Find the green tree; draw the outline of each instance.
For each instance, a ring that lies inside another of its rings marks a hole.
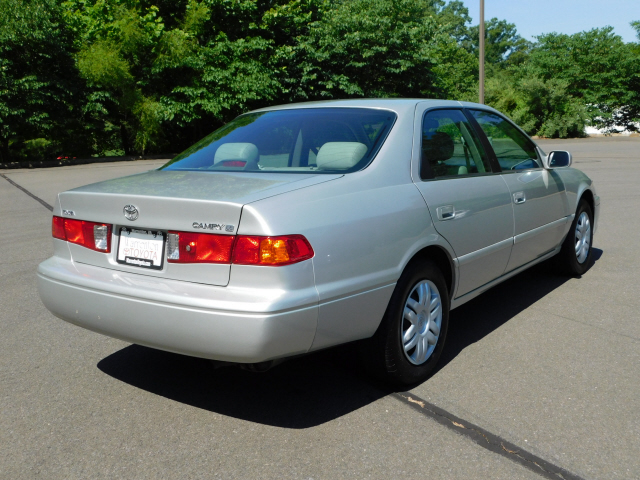
[[[527,62],[525,74],[537,77],[545,81],[558,80],[565,82],[567,93],[581,101],[586,107],[592,123],[613,132],[616,124],[634,131],[638,128],[634,125],[640,118],[640,59],[632,44],[625,44],[619,36],[614,34],[611,27],[596,29],[571,35],[552,33],[539,36]]]
[[[629,24],[635,29],[638,40],[632,47],[631,47],[637,57],[640,58],[640,21],[633,21]]]
[[[209,0],[147,1],[111,0],[70,0],[65,3],[70,20],[80,37],[77,67],[92,89],[85,111],[95,119],[101,119],[105,129],[116,128],[120,131],[121,143],[125,152],[144,152],[150,149],[181,149],[226,121],[251,108],[259,107],[283,99],[282,79],[287,77],[288,51],[295,46],[299,35],[307,31],[307,25],[319,17],[324,0]],[[178,138],[176,142],[168,143],[166,137]]]
[[[46,157],[73,145],[81,150],[86,149],[78,139],[73,140],[72,130],[80,130],[78,106],[75,100],[80,84],[73,62],[72,35],[65,25],[58,3],[54,0],[0,0],[0,158],[5,162],[22,158],[28,155],[32,157]]]
[[[506,20],[500,20],[495,17],[485,23],[485,62],[492,66],[499,66],[519,64],[526,60],[527,54],[531,47],[531,42],[529,42],[518,35],[515,24],[508,23]],[[467,32],[461,39],[463,45],[469,52],[478,57],[479,53],[479,25],[468,28]]]
[[[321,20],[312,24],[308,35],[303,38],[295,51],[298,69],[291,78],[299,84],[292,91],[292,99],[310,99],[356,97],[445,97],[452,92],[458,93],[472,89],[475,82],[473,72],[478,63],[459,46],[453,34],[460,26],[460,10],[442,8],[445,2],[422,0],[352,0],[335,3],[333,8],[326,10]]]
[[[85,113],[104,130],[119,130],[123,153],[130,154],[136,150],[142,153],[159,138],[161,115],[156,93],[161,80],[154,77],[153,64],[163,46],[165,27],[158,15],[158,7],[137,2],[130,7],[130,2],[98,0],[94,1],[70,0],[65,5],[68,21],[78,36],[77,69],[87,82],[89,89],[88,100],[85,106]]]
[[[435,0],[283,0],[266,3],[253,0],[238,1],[206,0],[210,16],[197,40],[197,47],[178,59],[172,68],[179,69],[183,81],[160,99],[166,118],[174,124],[194,131],[194,141],[218,125],[249,109],[276,103],[314,99],[343,98],[357,96],[460,96],[476,89],[477,61],[457,44],[455,36],[469,19],[461,3]]]
[[[270,104],[286,102],[288,89],[286,85],[295,69],[293,52],[301,36],[308,32],[309,24],[317,20],[328,3],[324,0],[278,0],[267,2],[252,0],[206,0],[205,4],[209,14],[195,40],[194,48],[179,56],[171,67],[175,71],[180,73],[180,84],[176,84],[161,99],[165,119],[185,131],[190,131],[191,143],[244,111]]]
[[[640,21],[633,21],[629,23],[636,31],[636,35],[637,35],[639,42],[640,40]]]
[[[568,93],[568,82],[556,79],[545,80],[535,76],[529,76],[520,71],[503,71],[487,80],[486,89],[486,103],[507,114],[530,135],[536,135],[549,138],[556,138],[579,137],[583,136],[587,118],[586,110],[581,101]]]

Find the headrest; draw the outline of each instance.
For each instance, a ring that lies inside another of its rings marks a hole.
[[[356,165],[363,157],[367,151],[366,145],[358,142],[326,142],[320,149],[317,155],[316,162],[319,169],[348,169]]]
[[[454,153],[454,143],[452,138],[447,134],[443,132],[436,132],[429,136],[423,136],[423,141],[422,148],[424,157],[430,162],[443,161],[452,157]]]
[[[246,161],[247,163],[255,161],[258,157],[258,149],[253,143],[225,143],[218,147],[214,159],[214,165],[225,160],[232,160],[237,159]]]

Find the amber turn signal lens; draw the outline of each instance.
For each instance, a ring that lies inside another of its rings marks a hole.
[[[272,237],[254,236],[239,235],[234,246],[232,263],[236,264],[253,265],[282,266],[300,262],[311,258],[315,255],[311,246],[305,237],[301,235],[292,235]]]

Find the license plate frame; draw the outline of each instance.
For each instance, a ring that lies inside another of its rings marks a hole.
[[[116,251],[116,259],[117,263],[137,268],[157,270],[162,270],[164,266],[164,262],[166,243],[166,233],[160,230],[139,228],[123,227],[119,227],[118,236],[118,247]],[[135,245],[130,244],[129,240],[136,240],[147,248],[134,250]],[[132,255],[126,255],[128,247],[131,251]],[[137,252],[139,256],[137,258],[133,253]],[[159,265],[156,261],[159,253]]]

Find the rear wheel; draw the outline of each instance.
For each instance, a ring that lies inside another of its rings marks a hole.
[[[566,238],[558,255],[558,263],[561,270],[565,273],[571,275],[582,275],[591,267],[593,254],[592,250],[593,236],[593,214],[591,208],[587,202],[581,201],[576,212],[576,214]]]
[[[366,367],[379,378],[388,382],[399,385],[412,384],[426,380],[435,367],[443,349],[447,331],[449,314],[449,300],[447,288],[443,275],[432,262],[423,261],[410,264],[403,273],[397,284],[382,321],[374,337],[364,344]]]

